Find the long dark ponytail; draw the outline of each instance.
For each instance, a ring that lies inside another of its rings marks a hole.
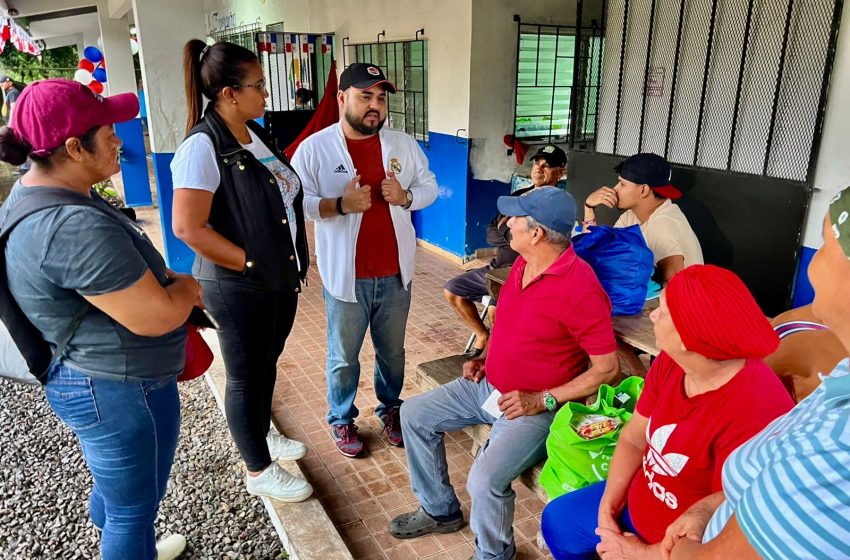
[[[249,65],[258,61],[256,54],[250,50],[230,42],[219,42],[209,46],[201,40],[192,39],[184,46],[184,82],[187,110],[186,133],[199,122],[203,115],[203,96],[214,101],[223,88],[241,83],[245,80]]]

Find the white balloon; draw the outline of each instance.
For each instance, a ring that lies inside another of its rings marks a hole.
[[[99,36],[96,41],[97,44],[100,49],[103,50],[103,37],[101,36]]]
[[[131,53],[132,55],[136,55],[139,51],[139,46],[138,42],[134,39],[130,39],[130,47]]]
[[[92,73],[84,69],[78,69],[74,75],[74,79],[84,85],[89,85],[93,81],[93,77]]]

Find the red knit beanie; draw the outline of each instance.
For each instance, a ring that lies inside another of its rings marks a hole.
[[[778,347],[779,339],[751,294],[740,278],[731,271],[711,265],[693,265],[675,274],[666,287],[665,296],[672,320],[686,348],[709,359],[724,360],[743,358],[761,359],[774,352]]]

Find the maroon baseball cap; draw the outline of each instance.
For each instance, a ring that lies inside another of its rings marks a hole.
[[[19,137],[32,147],[32,153],[37,156],[47,155],[53,150],[63,145],[68,138],[80,137],[96,126],[110,125],[132,119],[139,113],[139,103],[135,93],[126,93],[105,97],[96,94],[81,83],[65,79],[48,79],[34,82],[25,88],[17,100],[12,120],[11,127]]]

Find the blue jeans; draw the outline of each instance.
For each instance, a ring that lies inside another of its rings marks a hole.
[[[157,557],[154,524],[160,502],[165,494],[179,435],[180,413],[179,399],[175,376],[140,382],[120,382],[93,377],[55,362],[49,369],[45,392],[49,405],[62,422],[70,428],[80,441],[84,457],[94,480],[90,501],[90,516],[94,525],[102,530],[100,547],[103,560],[153,560]]]
[[[329,407],[327,422],[332,425],[343,425],[353,423],[359,412],[354,403],[360,376],[359,356],[368,326],[370,330],[375,353],[374,383],[376,395],[380,403],[376,409],[376,415],[380,416],[401,405],[400,395],[403,387],[405,358],[404,339],[411,298],[412,285],[406,291],[399,276],[394,276],[355,280],[356,304],[336,299],[325,288],[324,293],[327,317],[327,361],[326,374],[328,391],[327,396]]]
[[[401,422],[413,492],[426,512],[433,516],[451,515],[460,510],[460,504],[449,479],[444,440],[444,433],[479,424],[493,424],[489,439],[481,449],[472,466],[467,481],[467,489],[472,498],[470,526],[477,540],[476,557],[480,560],[511,560],[516,552],[513,530],[515,495],[510,483],[522,473],[546,457],[545,442],[555,413],[549,412],[508,420],[503,416],[496,420],[480,407],[494,390],[485,378],[478,383],[460,378],[436,389],[408,399],[401,407]]]
[[[548,547],[556,560],[582,560],[595,558],[596,546],[601,540],[594,532],[598,526],[598,510],[606,486],[606,482],[598,482],[582,489],[563,495],[550,502],[544,510],[541,522],[541,530]],[[633,524],[627,506],[618,519],[621,529],[639,535]]]

